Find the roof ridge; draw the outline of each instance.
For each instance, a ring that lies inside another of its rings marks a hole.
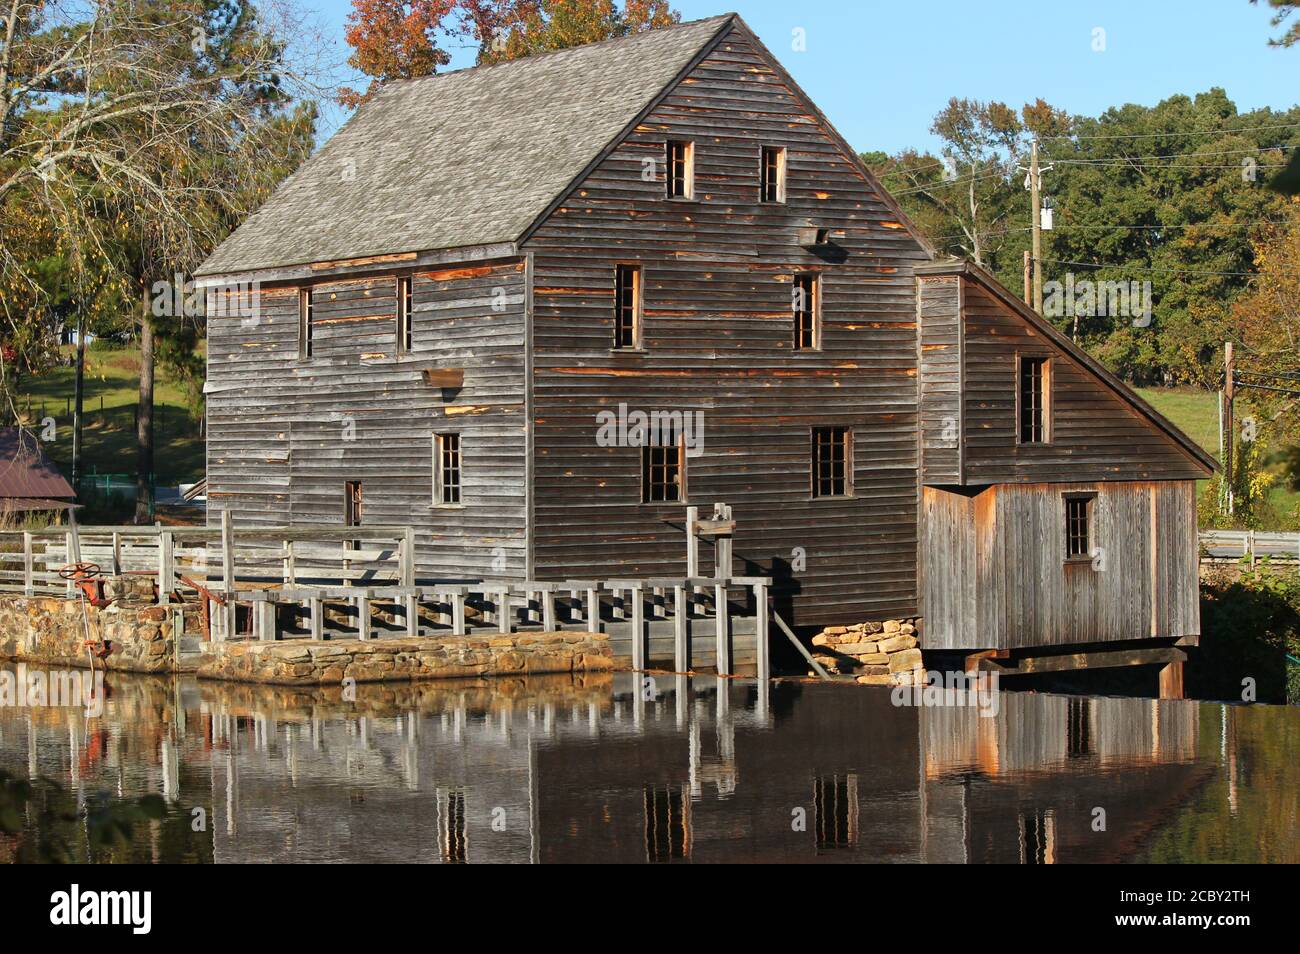
[[[653,28],[621,36],[612,37],[575,46],[535,53],[515,59],[485,64],[477,64],[445,72],[429,74],[423,76],[395,78],[384,82],[377,95],[412,85],[508,67],[524,65],[565,54],[577,54],[597,48],[605,48],[691,27],[697,27],[707,23],[716,23],[719,27],[726,20],[739,18],[735,11],[709,17],[674,23],[668,26]]]

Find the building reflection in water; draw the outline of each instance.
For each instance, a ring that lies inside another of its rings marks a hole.
[[[1188,702],[1003,693],[997,717],[983,718],[977,708],[896,707],[885,689],[793,683],[766,688],[740,680],[599,674],[512,680],[357,687],[355,702],[336,690],[306,690],[113,675],[105,717],[87,721],[78,710],[0,710],[0,767],[64,780],[82,805],[90,792],[159,793],[185,818],[202,809],[214,861],[507,862],[856,862],[1095,862],[1127,859],[1221,765],[1230,765],[1231,709]],[[1219,759],[1198,756],[1200,722],[1213,717],[1215,746]]]

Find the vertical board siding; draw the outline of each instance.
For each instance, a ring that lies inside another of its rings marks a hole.
[[[539,577],[680,575],[685,569],[684,511],[687,502],[707,513],[716,500],[731,504],[737,521],[736,571],[774,575],[776,607],[799,625],[915,614],[917,481],[916,302],[911,267],[929,258],[765,57],[741,33],[731,33],[585,179],[525,243],[534,256],[535,571]],[[598,446],[596,414],[620,406],[643,411],[700,411],[704,422],[702,452],[688,461],[689,501],[670,505],[640,504],[640,448]],[[851,425],[854,435],[853,498],[810,499],[810,430],[825,425]],[[643,353],[611,352],[615,263],[643,265]],[[822,350],[793,352],[792,277],[802,270],[821,275]],[[695,141],[695,202],[666,201],[661,157],[668,138]],[[787,147],[787,203],[759,203],[761,146]],[[828,228],[847,257],[835,263],[799,246],[798,230],[810,226]],[[704,546],[701,571],[711,572],[708,546]],[[642,179],[648,160],[656,175]]]
[[[961,279],[954,277],[918,278],[920,325],[920,416],[923,483],[941,485],[959,484],[962,480],[961,441],[962,370],[961,365]]]
[[[1138,413],[1092,374],[974,281],[964,278],[964,481],[974,484],[1068,480],[1145,479],[1196,479],[1205,477],[1205,468],[1173,440]],[[1023,446],[1017,441],[1017,354],[1051,356],[1050,443]]]
[[[1199,634],[1195,492],[1194,481],[1126,481],[1085,484],[1005,484],[988,488],[973,496],[930,487],[923,488],[922,561],[926,647],[934,649],[1010,649],[1184,636]],[[1095,560],[1066,562],[1063,494],[1074,492],[1095,492],[1090,533]]]
[[[214,521],[222,508],[234,511],[238,525],[341,524],[346,480],[363,482],[364,523],[414,526],[420,574],[444,578],[523,577],[526,551],[525,299],[524,262],[511,262],[417,271],[412,280],[412,354],[396,355],[393,273],[324,282],[313,286],[314,349],[312,358],[298,358],[298,290],[296,286],[262,288],[256,318],[217,318],[209,326],[209,496]],[[462,435],[462,506],[432,507],[432,434],[452,431]],[[445,390],[426,384],[425,368],[464,368],[464,387]]]

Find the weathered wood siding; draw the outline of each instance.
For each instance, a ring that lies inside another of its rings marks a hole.
[[[208,470],[211,520],[228,507],[244,525],[272,525],[343,522],[345,482],[362,481],[365,523],[414,526],[421,574],[454,578],[523,577],[526,551],[525,262],[519,260],[414,271],[412,353],[397,355],[393,271],[334,278],[313,285],[313,356],[299,359],[298,286],[262,287],[257,317],[215,318],[209,325]],[[462,506],[432,506],[432,434],[450,431],[462,435]],[[464,388],[445,391],[424,382],[424,368],[464,368]]]
[[[964,480],[969,484],[1074,480],[1197,479],[1207,476],[1206,469],[1150,421],[1141,416],[1096,377],[973,280],[963,278],[964,315]],[[1050,356],[1050,443],[1020,445],[1017,430],[1017,355]]]
[[[1199,633],[1195,481],[1123,481],[1057,484],[1003,484],[970,494],[924,487],[921,550],[925,646],[932,649],[1000,649],[1194,635]],[[1064,493],[1095,492],[1091,531],[1094,561],[1066,562]]]
[[[960,483],[962,478],[961,412],[962,400],[962,327],[961,322],[962,290],[961,279],[955,276],[917,278],[918,295],[920,355],[919,360],[922,481],[927,484],[952,485]]]
[[[739,527],[735,543],[736,571],[772,574],[777,580],[776,604],[802,624],[913,614],[916,605],[917,393],[916,301],[911,266],[929,258],[790,87],[783,73],[740,31],[733,31],[601,162],[525,243],[534,256],[535,560],[539,577],[680,575],[685,570],[684,507],[641,504],[639,448],[597,446],[595,417],[602,408],[704,412],[704,451],[688,463],[689,502],[707,512],[715,500],[732,504]],[[846,424],[854,431],[854,496],[847,499],[810,499],[811,427]],[[644,353],[611,353],[615,262],[631,262],[644,268]],[[791,312],[791,277],[804,269],[822,278],[822,350],[794,352]],[[696,202],[666,201],[661,158],[668,138],[694,140]],[[788,148],[787,204],[759,204],[759,164],[763,144]],[[847,257],[836,264],[798,246],[798,229],[809,226],[828,227]],[[654,182],[641,178],[646,160],[658,163]]]

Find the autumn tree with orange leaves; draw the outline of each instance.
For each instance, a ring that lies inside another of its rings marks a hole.
[[[619,5],[610,0],[353,0],[353,9],[348,18],[344,37],[354,50],[348,62],[355,69],[372,79],[366,91],[344,88],[339,96],[341,104],[352,109],[369,99],[388,81],[432,75],[450,63],[453,50],[476,47],[478,64],[491,64],[633,34],[679,22],[680,16],[666,0],[629,0]]]

